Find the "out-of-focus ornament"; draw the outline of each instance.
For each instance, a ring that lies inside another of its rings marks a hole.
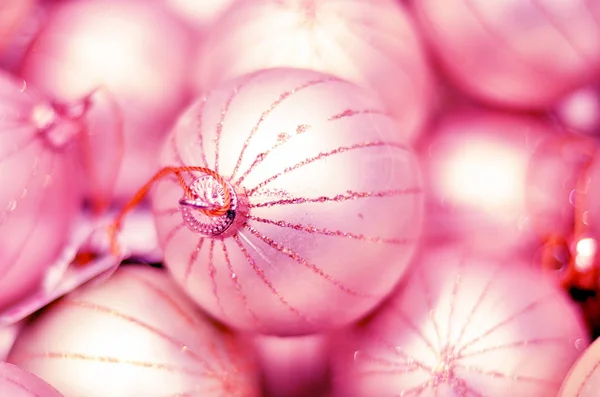
[[[517,0],[452,0],[441,3],[436,0],[413,0],[412,5],[430,43],[450,75],[463,89],[480,98],[494,103],[525,108],[543,108],[551,105],[570,90],[591,79],[600,69],[600,2],[581,0],[562,1],[544,0],[525,1]]]
[[[531,397],[556,395],[568,370],[589,343],[586,331],[578,311],[562,291],[538,272],[528,268],[511,257],[496,261],[469,253],[457,247],[447,247],[440,249],[428,249],[411,275],[392,298],[369,320],[358,325],[352,331],[338,335],[334,342],[335,396],[353,397],[420,396],[516,396]]]
[[[0,362],[0,395],[8,397],[64,397],[57,391],[41,379],[14,365],[4,362]]]
[[[25,325],[10,354],[9,360],[51,383],[66,397],[187,396],[224,396],[247,397],[258,396],[257,375],[249,350],[234,336],[199,313],[190,300],[182,294],[165,272],[148,267],[129,266],[120,268],[112,277],[103,283],[84,287],[73,292],[47,308]]]
[[[410,139],[417,137],[427,117],[432,104],[432,88],[430,72],[419,40],[410,17],[404,7],[393,0],[344,0],[340,1],[324,0],[243,0],[236,3],[208,34],[207,40],[199,54],[196,79],[199,91],[204,92],[223,81],[262,69],[277,67],[290,67],[310,69],[337,76],[372,90],[378,94],[386,108],[400,123],[399,138]]]
[[[554,133],[551,127],[535,119],[484,111],[457,110],[442,118],[420,152],[422,162],[430,194],[428,198],[426,237],[431,240],[466,240],[486,252],[503,252],[508,248],[514,248],[537,242],[538,237],[531,228],[527,204],[527,188],[530,182],[527,177],[528,168],[532,166],[531,157],[541,140]]]
[[[600,134],[600,85],[581,88],[572,92],[563,98],[556,107],[555,111],[560,121],[567,129],[576,133],[598,137]]]
[[[600,236],[594,229],[600,227],[594,223],[594,218],[600,220],[600,206],[597,210],[592,194],[594,182],[600,172],[600,168],[595,166],[598,149],[596,142],[582,137],[567,135],[560,135],[546,140],[540,144],[533,154],[527,177],[529,183],[527,187],[527,208],[532,220],[532,226],[545,244],[541,257],[542,263],[546,269],[558,271],[564,286],[586,289],[598,289],[598,274],[594,277],[596,257],[595,242]]]
[[[79,169],[87,177],[91,192],[95,192],[96,185],[95,170],[86,163],[77,163],[77,148],[89,148],[95,140],[93,135],[101,125],[103,133],[118,137],[117,128],[109,123],[94,126],[89,117],[102,115],[103,111],[96,112],[96,104],[103,104],[105,109],[111,109],[111,100],[99,90],[89,93],[82,98],[67,104],[48,100],[24,81],[0,72],[0,191],[0,230],[5,233],[0,241],[0,326],[18,321],[67,291],[67,283],[78,284],[111,266],[104,262],[100,269],[95,266],[85,269],[86,276],[77,270],[75,280],[68,281],[62,277],[83,243],[75,229],[82,204],[81,190],[75,179],[75,170]],[[115,166],[120,163],[114,152],[104,156],[111,157]],[[101,211],[101,201],[93,198],[94,208]],[[114,171],[115,167],[108,167],[107,175]],[[84,157],[89,159],[94,157],[89,155]]]
[[[327,338],[322,335],[311,335],[298,337],[284,337],[262,336],[258,337],[255,342],[259,361],[262,369],[264,388],[264,395],[270,397],[323,397],[328,395],[330,375]]]
[[[573,366],[564,381],[560,390],[559,397],[593,397],[597,396],[600,389],[600,340],[597,340],[589,346]]]
[[[0,0],[0,54],[9,43],[15,30],[19,28],[21,23],[26,19],[29,12],[33,9],[36,0]]]
[[[282,68],[258,72],[227,82],[190,107],[180,119],[165,144],[162,170],[137,194],[122,214],[139,201],[155,182],[159,181],[153,193],[153,204],[159,240],[165,256],[165,262],[175,278],[198,303],[216,317],[235,327],[273,334],[298,335],[344,325],[357,319],[378,304],[403,274],[414,251],[420,231],[422,214],[422,195],[417,157],[399,140],[398,124],[382,111],[379,103],[353,84],[313,71]],[[119,226],[121,217],[115,222],[115,231]]]
[[[0,72],[0,187],[0,230],[5,231],[0,242],[0,311],[30,293],[37,288],[43,278],[46,269],[59,255],[68,237],[75,217],[80,208],[80,193],[72,178],[74,168],[73,157],[69,155],[69,148],[79,131],[77,121],[60,114],[52,105],[21,80]]]
[[[156,160],[163,138],[186,99],[186,70],[189,65],[190,49],[185,30],[175,18],[166,13],[160,4],[153,5],[141,0],[92,0],[88,1],[64,1],[51,4],[46,22],[25,57],[19,73],[27,80],[54,97],[66,100],[77,98],[100,86],[105,88],[114,94],[124,113],[124,125],[125,155],[115,190],[115,200],[124,199],[133,193],[158,167]],[[113,160],[109,157],[101,157],[95,163],[98,170],[108,170]],[[113,142],[98,140],[95,150],[102,151],[104,147],[113,148]],[[112,180],[112,175],[101,174],[101,181]],[[110,122],[101,117],[97,123]]]

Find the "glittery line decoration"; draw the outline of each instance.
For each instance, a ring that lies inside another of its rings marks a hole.
[[[269,207],[283,205],[289,205],[311,203],[318,203],[339,202],[355,200],[364,198],[379,197],[379,198],[386,197],[390,197],[408,194],[421,194],[423,189],[417,188],[410,188],[408,189],[400,189],[372,192],[359,192],[347,191],[346,194],[342,194],[331,197],[324,196],[313,198],[296,198],[284,199],[254,204],[250,204],[248,208],[254,208]]]
[[[558,380],[488,369],[481,366],[468,364],[462,360],[491,352],[535,346],[554,346],[562,344],[566,350],[571,348],[568,342],[572,336],[566,334],[516,340],[508,340],[504,343],[483,344],[479,343],[491,337],[494,333],[514,324],[522,318],[545,305],[554,304],[561,296],[554,290],[522,305],[520,309],[509,312],[507,316],[499,318],[469,338],[465,339],[466,330],[475,317],[483,308],[483,303],[505,269],[500,263],[489,271],[489,275],[461,325],[457,327],[454,313],[459,291],[467,286],[463,284],[463,275],[469,271],[464,258],[454,276],[451,291],[435,298],[429,281],[425,276],[426,270],[420,268],[411,279],[422,296],[414,296],[413,299],[422,299],[428,309],[430,323],[434,332],[428,337],[422,324],[418,324],[398,305],[403,302],[393,298],[386,306],[385,315],[394,318],[394,327],[404,329],[426,347],[429,352],[437,357],[438,362],[435,366],[427,363],[384,335],[380,329],[372,327],[365,330],[364,340],[372,344],[370,348],[355,351],[354,362],[364,363],[348,375],[348,381],[357,377],[389,376],[396,377],[417,372],[425,372],[428,378],[425,383],[406,389],[399,390],[401,396],[418,396],[427,389],[435,389],[442,384],[450,385],[456,395],[461,397],[486,395],[470,386],[467,373],[474,373],[495,379],[504,379],[517,382],[532,383],[544,388],[558,388],[561,382]],[[448,295],[449,312],[444,314],[447,324],[438,323],[436,305]]]
[[[92,313],[113,318],[134,327],[130,332],[137,332],[135,328],[148,333],[155,338],[153,343],[159,345],[166,344],[162,349],[168,348],[176,355],[168,361],[155,361],[151,359],[137,359],[133,357],[120,357],[113,355],[94,354],[86,351],[78,351],[74,349],[70,351],[55,351],[51,349],[41,352],[16,349],[11,356],[12,361],[30,365],[32,361],[47,360],[62,360],[90,362],[149,369],[194,377],[196,386],[190,391],[171,393],[165,395],[184,395],[195,390],[199,393],[210,390],[219,391],[227,395],[243,395],[243,385],[236,384],[236,374],[247,370],[247,358],[237,357],[238,353],[234,350],[238,345],[233,340],[234,336],[227,331],[215,328],[211,323],[200,321],[200,317],[193,317],[194,310],[185,307],[153,280],[139,274],[131,273],[127,280],[143,286],[146,298],[150,298],[164,309],[176,315],[178,320],[183,320],[195,333],[191,345],[182,340],[183,335],[171,334],[168,327],[163,329],[161,323],[154,325],[140,317],[114,308],[108,305],[87,300],[85,297],[66,297],[54,304],[69,313],[80,310],[82,315]],[[98,343],[108,343],[109,339],[100,339]],[[200,345],[192,346],[197,341],[201,341]],[[41,313],[50,317],[53,313]],[[120,342],[128,341],[125,336]],[[214,337],[218,335],[222,342]],[[104,337],[98,334],[99,339]]]
[[[409,242],[407,239],[387,239],[379,237],[370,237],[360,234],[345,232],[338,230],[330,230],[326,228],[320,228],[310,225],[295,224],[281,220],[273,220],[252,216],[248,216],[248,219],[254,221],[271,225],[288,228],[308,233],[312,233],[335,237],[342,237],[375,243],[392,244],[396,244],[403,245]]]
[[[239,169],[247,148],[250,142],[257,132],[267,116],[280,104],[286,99],[299,92],[307,88],[321,84],[340,81],[339,79],[333,77],[329,78],[325,78],[307,82],[281,94],[278,99],[269,106],[261,115],[258,121],[249,134],[244,143],[241,151],[233,171],[229,179],[233,181]]]
[[[375,297],[355,291],[345,286],[338,280],[325,272],[314,264],[310,263],[296,252],[289,248],[278,243],[272,239],[262,234],[252,227],[245,224],[244,227],[253,235],[277,251],[287,256],[299,264],[309,269],[313,272],[341,290],[351,295],[363,297]]]
[[[237,234],[233,236],[233,238],[245,257],[248,263],[260,279],[264,283],[283,305],[287,307],[290,311],[307,323],[312,323],[313,321],[305,314],[296,308],[290,305],[288,301],[284,298],[267,278],[265,275],[263,270],[258,266],[256,264],[252,256],[248,252],[241,241],[241,240]]]
[[[268,178],[252,188],[248,189],[247,196],[250,197],[257,191],[280,177],[291,172],[309,164],[319,161],[332,156],[350,151],[375,147],[386,147],[409,151],[409,150],[405,145],[395,142],[375,141],[373,142],[366,142],[337,148],[327,152],[322,152],[315,156],[307,158],[304,160],[292,166],[286,168],[282,171]]]

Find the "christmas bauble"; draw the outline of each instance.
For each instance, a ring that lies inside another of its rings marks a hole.
[[[457,247],[431,248],[426,251],[411,275],[392,298],[371,318],[351,331],[338,334],[333,342],[335,396],[354,397],[382,397],[404,395],[436,396],[461,396],[472,395],[530,397],[555,395],[570,367],[588,344],[587,332],[576,308],[563,292],[547,279],[509,257],[499,261],[476,255]]]
[[[508,246],[513,248],[535,242],[538,237],[532,228],[527,200],[527,188],[531,183],[539,184],[554,176],[545,173],[543,181],[528,180],[528,170],[532,165],[531,159],[540,142],[554,131],[549,125],[535,119],[496,112],[462,109],[446,114],[441,120],[423,146],[420,153],[428,188],[427,226],[423,232],[430,240],[467,240],[476,247],[487,252],[496,251],[505,252]],[[543,198],[556,197],[555,190],[546,188]],[[553,156],[550,161],[557,163]]]
[[[40,285],[47,269],[58,256],[67,240],[75,217],[79,210],[81,197],[73,178],[74,162],[70,154],[72,143],[79,131],[77,123],[61,115],[54,106],[23,81],[0,71],[0,187],[0,229],[3,233],[0,243],[0,312],[36,290]]]
[[[32,44],[20,68],[20,73],[28,82],[42,88],[44,92],[62,100],[77,98],[101,87],[111,92],[116,98],[122,111],[125,155],[115,190],[115,201],[127,199],[157,168],[156,159],[160,145],[171,123],[186,100],[186,72],[190,55],[186,32],[176,19],[169,15],[160,4],[150,4],[142,0],[92,0],[58,2],[50,6],[44,26]],[[114,159],[110,156],[101,156],[95,163],[97,169],[103,172],[111,168]],[[103,151],[103,146],[111,146],[111,152],[119,148],[110,142],[103,143],[99,141],[97,151]],[[113,179],[112,175],[101,173],[101,179]],[[117,117],[108,111],[106,117]],[[109,121],[100,119],[99,123]]]
[[[175,278],[198,303],[216,317],[235,327],[275,334],[302,334],[348,324],[371,310],[401,277],[412,255],[420,229],[422,196],[419,171],[415,156],[399,139],[399,127],[381,108],[378,102],[352,84],[314,71],[281,68],[263,71],[236,79],[220,86],[185,112],[166,141],[162,165],[206,167],[212,172],[186,172],[178,178],[161,179],[152,195],[159,240],[165,256],[165,262]],[[223,207],[228,196],[230,201],[229,211],[219,216],[206,216],[205,208]]]
[[[425,35],[450,76],[463,89],[483,100],[498,104],[528,108],[541,108],[550,106],[566,92],[591,79],[600,69],[600,2],[581,0],[564,1],[546,0],[525,1],[517,0],[451,0],[440,4],[438,0],[412,1]]]
[[[4,362],[0,362],[0,395],[10,397],[63,397],[55,389],[37,377],[14,365]]]
[[[600,341],[598,339],[584,351],[582,355],[573,366],[564,381],[560,390],[559,397],[593,397],[597,395],[600,387]]]
[[[208,34],[207,42],[199,53],[197,80],[200,91],[204,91],[225,80],[262,69],[277,67],[291,67],[311,69],[338,76],[372,90],[379,95],[387,109],[401,124],[402,130],[398,131],[399,137],[412,139],[418,135],[431,107],[432,97],[431,77],[419,39],[414,29],[413,23],[405,8],[393,0],[348,0],[336,1],[326,0],[259,0],[243,0],[236,3]]]
[[[25,326],[14,345],[8,360],[35,374],[55,386],[65,397],[191,396],[257,396],[256,373],[248,350],[232,335],[203,316],[162,271],[147,267],[121,267],[107,282],[87,285],[48,307]]]

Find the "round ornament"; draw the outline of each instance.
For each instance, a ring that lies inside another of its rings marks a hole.
[[[27,323],[17,339],[8,360],[39,376],[54,385],[65,397],[194,396],[210,397],[215,396],[250,397],[258,396],[257,373],[249,351],[237,338],[198,312],[192,302],[184,296],[164,271],[148,267],[129,266],[121,268],[109,279],[103,283],[88,284],[49,306]]]
[[[61,252],[67,240],[81,203],[81,194],[73,180],[74,161],[71,155],[72,143],[81,131],[77,116],[60,111],[69,108],[60,108],[49,102],[23,81],[0,71],[0,187],[0,230],[3,236],[0,240],[0,312],[35,291],[40,285],[48,268]]]
[[[0,395],[10,397],[64,397],[52,387],[39,378],[12,364],[0,361]]]
[[[165,262],[175,278],[198,303],[216,317],[234,327],[274,334],[303,334],[348,324],[372,309],[401,277],[413,253],[419,233],[422,214],[422,195],[418,163],[412,152],[398,140],[400,127],[381,108],[378,102],[352,84],[318,72],[295,69],[277,68],[241,77],[222,85],[194,104],[182,115],[165,144],[162,163],[166,168],[154,179],[160,179],[152,195],[159,240],[165,255]]]
[[[551,282],[513,257],[498,260],[472,254],[459,246],[428,249],[410,277],[373,317],[349,331],[341,332],[333,339],[334,396],[352,397],[431,396],[495,396],[538,397],[556,395],[563,379],[571,366],[589,343],[586,330],[577,309],[564,293]]]
[[[126,200],[157,168],[156,158],[165,135],[187,98],[186,72],[189,62],[190,50],[186,31],[175,18],[165,11],[162,4],[150,4],[143,0],[94,0],[84,1],[68,0],[51,4],[43,27],[31,45],[22,62],[19,72],[29,83],[34,84],[47,94],[64,101],[72,100],[101,87],[111,92],[122,109],[123,122],[124,158],[114,190],[115,201]],[[94,162],[95,168],[101,171],[100,181],[113,180],[114,176],[106,170],[112,170],[113,157],[100,155]],[[113,152],[117,146],[104,134],[98,138],[96,150]],[[95,123],[110,123],[116,115],[107,113]]]
[[[320,0],[240,0],[211,29],[199,52],[196,79],[199,92],[204,92],[224,81],[263,69],[278,67],[289,67],[310,69],[337,76],[371,90],[381,98],[385,107],[402,126],[397,135],[403,139],[412,139],[417,137],[429,113],[433,101],[431,76],[420,41],[416,33],[410,16],[404,6],[393,0],[344,0],[340,1]]]
[[[425,35],[450,76],[461,88],[481,99],[492,103],[531,109],[548,108],[563,95],[592,78],[600,69],[600,2],[585,0],[558,1],[550,0],[500,0],[496,1],[478,0],[450,0],[441,4],[436,0],[412,0],[413,5]]]
[[[429,192],[427,207],[427,227],[423,230],[427,239],[438,241],[457,240],[468,241],[485,252],[505,252],[508,246],[512,249],[537,242],[538,237],[531,226],[528,199],[528,187],[532,184],[540,185],[556,175],[543,174],[544,180],[528,179],[528,169],[534,165],[530,159],[541,141],[554,133],[552,127],[536,119],[497,112],[462,109],[446,114],[439,122],[419,152]],[[560,197],[561,187],[552,185],[541,192],[544,199],[556,196]],[[558,161],[554,158],[544,158],[556,168]]]

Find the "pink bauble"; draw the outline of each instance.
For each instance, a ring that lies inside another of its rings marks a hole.
[[[493,103],[528,108],[539,108],[551,105],[569,90],[588,80],[600,70],[600,5],[597,1],[581,0],[560,1],[554,0],[534,0],[530,1],[514,0],[452,0],[441,3],[437,0],[413,0],[412,2],[424,33],[450,75],[463,89],[480,98]]]
[[[0,395],[8,397],[63,397],[59,392],[39,378],[16,366],[5,362],[0,362]]]
[[[3,234],[0,240],[0,312],[37,289],[41,284],[46,270],[58,256],[67,240],[75,217],[80,207],[80,193],[73,180],[74,163],[70,153],[72,140],[79,131],[76,124],[58,114],[53,106],[24,82],[0,71],[0,187],[0,230]]]
[[[8,361],[18,365],[51,383],[66,397],[190,396],[257,396],[257,374],[247,349],[229,333],[203,316],[162,271],[147,267],[122,267],[105,283],[87,285],[48,307],[25,326],[12,350]]]
[[[409,15],[404,8],[394,0],[345,0],[341,1],[321,0],[244,0],[237,3],[212,29],[199,56],[196,79],[200,90],[205,91],[225,80],[258,70],[275,67],[290,67],[310,69],[338,76],[372,90],[379,95],[387,109],[401,124],[402,130],[398,131],[399,137],[410,139],[417,136],[430,110],[432,99],[431,76],[418,38]]]
[[[0,0],[0,54],[9,43],[15,30],[17,30],[22,22],[27,18],[27,14],[32,10],[35,0]]]
[[[588,344],[588,338],[579,313],[573,303],[547,279],[510,257],[498,261],[471,254],[456,247],[432,248],[424,254],[415,270],[398,291],[369,321],[339,335],[334,342],[333,350],[335,379],[334,396],[353,397],[422,396],[486,396],[543,397],[555,395],[570,367]]]
[[[323,335],[311,335],[298,337],[285,337],[263,336],[257,338],[255,343],[263,377],[264,389],[264,395],[270,397],[325,397],[328,392],[330,376],[329,370],[328,341]]]
[[[420,229],[422,198],[418,165],[414,154],[399,141],[400,127],[382,111],[378,102],[354,85],[314,71],[281,68],[263,71],[236,79],[220,86],[185,112],[166,142],[162,161],[165,166],[204,166],[223,176],[227,182],[235,205],[227,216],[209,217],[200,212],[194,205],[223,206],[225,191],[216,179],[201,172],[185,174],[186,182],[195,197],[180,204],[183,192],[177,178],[163,179],[154,190],[153,201],[159,240],[165,254],[165,261],[175,278],[198,303],[216,317],[233,326],[273,334],[303,334],[343,325],[355,320],[371,309],[387,294],[402,275],[412,255]]]
[[[553,129],[538,120],[499,113],[476,111],[456,111],[443,117],[420,153],[429,191],[427,212],[428,222],[424,232],[430,240],[468,240],[478,249],[504,251],[509,247],[516,247],[538,238],[533,232],[527,201],[528,169],[532,165],[530,160],[535,149],[543,138],[553,133]]]
[[[20,68],[20,73],[28,82],[40,87],[47,93],[63,100],[69,100],[82,96],[99,87],[105,88],[112,92],[122,108],[124,119],[124,139],[125,155],[115,190],[115,200],[120,201],[127,200],[133,193],[157,168],[156,160],[160,145],[174,118],[186,101],[186,72],[189,62],[189,48],[185,29],[159,5],[140,0],[100,0],[78,1],[72,0],[53,4],[43,28],[33,43]],[[100,158],[96,166],[99,170],[110,169],[113,159],[109,156]],[[102,175],[104,179],[113,177],[109,175]]]
[[[597,396],[600,389],[600,340],[597,340],[584,351],[582,355],[573,366],[564,381],[560,390],[559,397],[593,397]]]

